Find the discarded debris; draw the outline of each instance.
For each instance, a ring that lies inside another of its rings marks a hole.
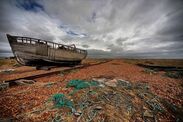
[[[19,80],[13,81],[18,85],[23,85],[34,84],[36,82],[33,80],[21,79]]]
[[[183,80],[183,71],[168,71],[165,73],[165,77],[166,76],[171,78],[180,79],[182,78]]]
[[[164,111],[164,109],[163,109],[158,101],[154,99],[150,99],[152,100],[147,100],[147,102],[146,100],[147,106],[148,104],[151,109],[152,110],[156,112],[160,112],[163,113]]]
[[[162,104],[168,109],[166,110],[170,110],[175,117],[177,122],[182,122],[183,120],[183,108],[175,105],[175,104],[172,103],[164,99],[161,99]]]
[[[121,79],[101,78],[94,78],[91,80],[85,80],[75,79],[68,81],[65,89],[72,87],[73,89],[72,94],[63,92],[55,94],[51,97],[50,108],[52,109],[45,109],[49,107],[45,105],[43,111],[38,112],[39,115],[44,114],[45,111],[55,111],[56,113],[52,118],[52,122],[69,121],[74,120],[83,122],[86,121],[129,121],[133,120],[150,121],[159,121],[159,116],[165,114],[170,114],[166,112],[171,108],[172,112],[176,112],[176,116],[177,120],[182,120],[181,113],[178,108],[174,106],[168,107],[171,104],[163,102],[161,98],[151,93],[149,84],[145,82],[144,83],[140,82],[136,83]],[[50,87],[54,85],[54,82],[50,82],[44,85],[46,87]]]
[[[63,120],[62,116],[58,114],[56,114],[52,121],[53,122],[62,122]]]
[[[151,75],[153,74],[157,74],[158,73],[154,70],[145,68],[143,71],[144,72]]]
[[[76,112],[73,114],[78,117],[78,116],[82,115],[80,113]]]
[[[13,118],[0,118],[0,122],[13,122]]]
[[[146,122],[150,121],[157,122],[157,120],[156,116],[153,111],[147,110],[145,110],[143,114],[143,118],[145,122],[148,121]]]
[[[15,71],[15,69],[3,69],[5,70],[0,70],[0,73],[5,73],[9,74]]]
[[[143,114],[144,117],[148,117],[153,118],[154,117],[153,112],[149,110],[145,110],[145,112]]]
[[[97,81],[99,83],[103,84],[108,80],[105,78],[92,78],[93,81]]]
[[[36,66],[36,70],[49,70],[53,67],[50,66]]]
[[[113,80],[110,80],[104,83],[106,86],[115,87],[117,86],[117,80],[115,79],[111,79]]]
[[[4,83],[0,83],[0,91],[4,90],[8,88],[9,88],[9,83],[8,83],[2,82]]]
[[[79,69],[75,69],[71,70],[61,71],[59,75],[62,76],[66,75],[70,73],[74,73],[79,71]]]
[[[132,84],[128,81],[122,79],[118,79],[118,86],[121,87],[128,89],[132,89]]]
[[[83,113],[80,111],[76,111],[78,112],[74,112],[74,115],[78,117],[79,116]]]
[[[68,72],[68,74],[63,77],[56,75],[52,77],[35,78],[39,83],[32,85],[15,87],[1,92],[0,103],[1,103],[0,112],[1,118],[10,117],[17,118],[17,121],[48,121],[52,122],[65,121],[76,121],[80,122],[91,121],[95,122],[114,121],[122,122],[123,121],[144,121],[148,122],[152,120],[160,121],[182,121],[182,99],[181,92],[182,84],[181,80],[173,79],[161,76],[164,71],[160,72],[156,75],[152,75],[142,72],[143,68],[126,64],[121,61],[113,61],[104,65],[94,66],[95,67],[80,69],[77,73]],[[27,67],[16,68],[16,74],[0,74],[5,78],[14,79],[18,78],[19,72],[24,74],[25,70],[25,76],[34,73],[34,69]],[[73,103],[73,107],[71,110],[68,106],[56,107],[57,100],[52,97],[58,93],[64,94],[65,98]],[[71,79],[78,79],[87,82],[87,87],[79,89],[73,95],[69,95],[78,85],[66,88]],[[116,87],[112,87],[104,83],[112,80],[116,82],[111,82]],[[92,81],[99,85],[94,86],[88,85]],[[162,102],[162,98],[163,98],[170,103]],[[114,65],[111,63],[118,63],[121,65]],[[45,71],[36,71],[38,74]],[[47,102],[48,97],[52,99]],[[161,109],[165,110],[162,114]]]
[[[73,99],[72,105],[69,105],[69,108],[72,108],[72,112],[74,116],[79,117],[78,119],[82,121],[84,121],[104,120],[103,118],[99,116],[105,109],[106,108],[101,106],[106,105],[111,105],[115,107],[115,111],[114,109],[113,112],[116,111],[124,110],[129,114],[127,115],[132,115],[132,114],[135,109],[133,104],[132,101],[133,98],[129,96],[131,96],[128,92],[114,91],[110,88],[114,87],[118,87],[121,88],[121,86],[118,86],[119,82],[121,82],[121,85],[126,86],[133,86],[130,82],[122,80],[123,79],[118,80],[118,79],[107,80],[106,83],[100,82],[102,81],[101,79],[98,83],[97,80],[99,79],[93,79],[92,81],[80,80],[73,80],[69,81],[66,87],[74,87],[75,89],[84,91],[82,95],[79,91],[78,93],[80,97],[76,99],[75,100],[75,96],[79,96],[76,94],[70,97]],[[59,103],[61,107],[64,106],[68,106],[67,101],[72,101],[67,99],[66,99],[64,95],[62,94],[58,94],[53,98],[57,98],[53,100],[55,101],[55,103]],[[102,84],[106,86],[101,88],[99,88],[100,84]],[[96,87],[90,87],[92,86],[98,86]],[[124,87],[122,88],[126,88],[128,87]],[[89,89],[85,88],[90,88],[90,91]],[[60,100],[55,100],[58,99]],[[126,119],[121,119],[124,120]]]
[[[141,83],[136,83],[134,86],[135,89],[138,89],[149,90],[150,87],[149,87],[148,83],[143,83],[139,82]]]
[[[46,87],[48,88],[56,84],[56,82],[48,82],[48,83],[43,86]]]
[[[95,110],[102,110],[102,107],[101,106],[97,106],[96,105]]]

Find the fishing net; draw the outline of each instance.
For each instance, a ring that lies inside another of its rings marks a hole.
[[[66,107],[72,109],[73,108],[73,104],[72,101],[68,100],[65,96],[66,95],[59,93],[61,94],[54,94],[52,98],[53,98],[54,103],[55,107],[61,108],[62,107]]]
[[[56,107],[65,109],[65,107],[72,109],[72,113],[71,111],[70,114],[63,114],[62,116],[64,120],[74,119],[76,115],[78,121],[84,122],[85,121],[129,121],[134,120],[138,121],[137,118],[139,118],[143,121],[158,121],[160,116],[162,117],[165,115],[170,117],[173,115],[167,111],[171,109],[174,114],[176,120],[181,121],[182,119],[182,112],[181,108],[174,106],[170,103],[165,102],[159,97],[151,92],[150,87],[147,83],[140,82],[138,83],[133,83],[129,81],[121,80],[117,80],[117,84],[116,87],[111,87],[103,83],[104,87],[101,87],[101,82],[81,80],[76,79],[68,81],[67,87],[72,87],[75,89],[71,92],[74,93],[78,90],[77,94],[72,95],[67,98],[64,94],[56,94],[53,96],[53,100]]]
[[[33,117],[37,118],[37,120],[40,120],[41,116],[48,112],[53,113],[50,117],[50,121],[55,122],[64,121],[93,122],[98,121],[102,122],[107,121],[144,121],[146,122],[164,120],[170,120],[170,117],[174,117],[173,120],[180,122],[183,120],[183,110],[181,106],[177,106],[167,101],[167,100],[156,95],[150,90],[150,86],[145,82],[141,82],[135,83],[127,81],[120,79],[112,80],[116,85],[111,87],[109,84],[106,84],[109,80],[111,84],[111,79],[106,79],[105,82],[101,82],[101,79],[97,81],[97,79],[93,80],[82,80],[74,79],[76,80],[71,80],[67,83],[67,87],[74,87],[73,92],[79,91],[73,95],[69,95],[68,92],[54,94],[50,99],[41,106],[32,111],[25,114],[20,115],[19,118],[24,117],[26,118]],[[49,86],[53,83],[49,83],[45,86]],[[60,109],[53,109],[58,108]]]
[[[74,87],[81,83],[83,81],[81,80],[76,79],[74,80],[70,80],[66,87]]]
[[[69,95],[71,95],[75,94],[78,90],[92,87],[93,86],[97,86],[100,84],[98,82],[94,81],[88,81],[84,80],[74,79],[75,80],[70,80],[66,86],[67,87],[74,87],[74,90],[69,93]]]
[[[97,86],[98,84],[98,82],[94,81],[88,81],[75,79],[74,80],[70,80],[67,85],[66,87],[73,87],[78,90],[80,89],[92,87],[90,86]]]

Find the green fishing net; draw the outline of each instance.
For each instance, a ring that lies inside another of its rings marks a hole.
[[[61,107],[67,107],[71,109],[73,108],[73,104],[72,101],[68,100],[65,96],[66,95],[59,93],[61,94],[54,94],[53,97],[52,96],[55,106],[56,107],[60,108]]]
[[[78,90],[88,88],[92,86],[97,86],[100,84],[98,82],[94,81],[88,81],[75,79],[74,80],[70,80],[67,85],[66,87],[74,87],[74,90],[70,92],[70,95],[72,95],[78,91]]]
[[[73,79],[75,80],[70,80],[67,85],[67,87],[73,87],[78,90],[81,89],[85,88],[89,88],[91,86],[97,86],[98,84],[98,82],[94,81],[88,81],[90,82],[83,80]]]

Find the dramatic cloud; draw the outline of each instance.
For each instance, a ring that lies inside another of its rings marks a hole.
[[[75,44],[77,47],[87,49],[89,56],[96,57],[120,57],[143,58],[183,58],[183,1],[181,0],[108,0],[25,0],[27,1],[19,0],[1,0],[0,3],[0,56],[12,53],[5,35],[7,33],[14,35],[34,37],[66,44]]]

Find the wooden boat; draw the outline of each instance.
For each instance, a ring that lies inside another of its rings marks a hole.
[[[66,63],[77,64],[81,62],[87,55],[87,51],[75,47],[75,45],[65,45],[56,43],[49,41],[27,37],[14,36],[7,34],[7,37],[13,53],[18,63],[22,64],[23,65],[41,65],[45,63],[46,65],[50,63],[58,64],[62,63]]]

